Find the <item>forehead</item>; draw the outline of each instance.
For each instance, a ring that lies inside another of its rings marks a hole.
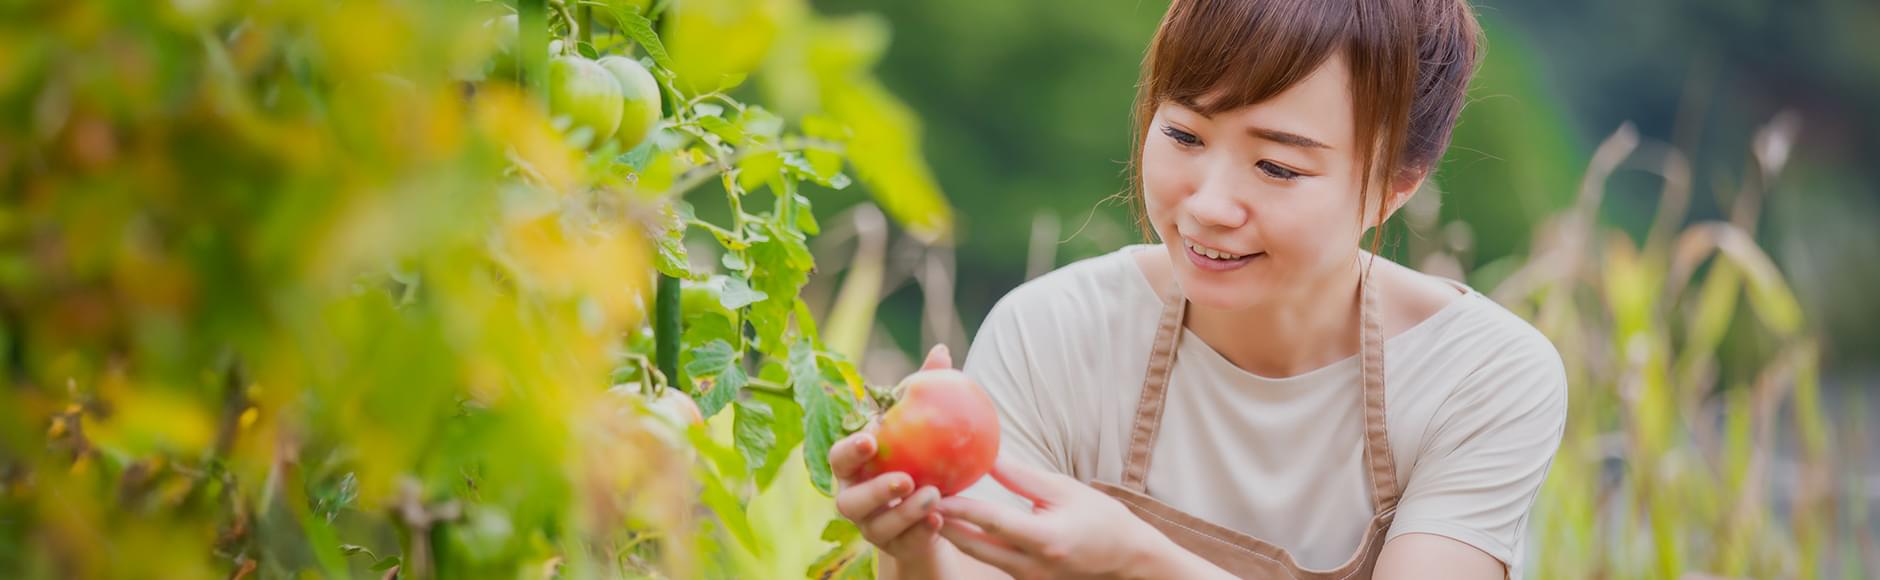
[[[1264,128],[1300,134],[1342,149],[1355,140],[1353,103],[1350,85],[1350,72],[1344,56],[1336,53],[1327,57],[1317,68],[1300,80],[1264,101],[1249,104],[1225,105],[1219,101],[1226,95],[1233,94],[1232,87],[1219,87],[1199,97],[1170,97],[1165,99],[1204,117],[1215,123]]]

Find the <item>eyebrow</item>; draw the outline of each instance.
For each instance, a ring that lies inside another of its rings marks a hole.
[[[1319,149],[1332,150],[1331,146],[1311,138],[1293,133],[1261,127],[1249,127],[1246,132],[1251,136],[1289,146],[1306,149]],[[1194,99],[1183,97],[1174,100],[1181,106],[1205,117],[1212,120],[1213,116],[1199,110]]]

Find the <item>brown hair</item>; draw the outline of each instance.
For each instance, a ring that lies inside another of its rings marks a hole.
[[[1143,68],[1134,110],[1135,136],[1130,166],[1131,194],[1142,196],[1141,149],[1158,105],[1171,101],[1195,106],[1198,112],[1210,115],[1269,100],[1305,78],[1336,52],[1344,54],[1350,70],[1359,165],[1368,171],[1360,191],[1360,208],[1368,201],[1370,183],[1382,177],[1403,178],[1431,170],[1445,151],[1465,99],[1465,89],[1477,65],[1481,32],[1467,0],[1173,0],[1152,41]],[[1132,205],[1146,236],[1152,231],[1138,197]],[[1373,253],[1380,247],[1385,205],[1379,204],[1380,225],[1372,240]]]

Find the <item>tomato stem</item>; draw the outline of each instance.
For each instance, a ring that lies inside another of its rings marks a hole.
[[[656,284],[654,329],[655,337],[655,355],[659,370],[669,382],[667,386],[684,388],[677,384],[677,363],[679,356],[681,324],[681,285],[678,279],[661,273],[658,277]]]

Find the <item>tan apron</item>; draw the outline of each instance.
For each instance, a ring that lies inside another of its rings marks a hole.
[[[1120,486],[1096,481],[1090,485],[1120,500],[1132,511],[1186,549],[1237,576],[1251,578],[1339,579],[1369,578],[1394,517],[1399,494],[1392,452],[1386,435],[1383,343],[1378,321],[1376,301],[1367,272],[1360,284],[1360,329],[1365,438],[1364,455],[1368,469],[1374,514],[1355,553],[1343,564],[1331,570],[1312,570],[1301,567],[1287,550],[1276,545],[1183,512],[1148,495],[1145,483],[1164,408],[1168,382],[1182,330],[1187,301],[1184,297],[1169,301],[1161,316],[1131,434],[1131,440]],[[1249,493],[1258,493],[1257,484],[1249,486]]]

